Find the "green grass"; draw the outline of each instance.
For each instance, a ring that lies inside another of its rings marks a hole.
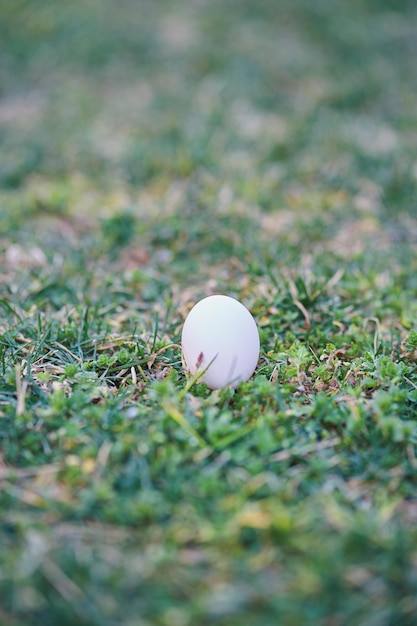
[[[417,365],[417,311],[416,12],[415,2],[326,0],[176,2],[3,0],[0,9],[0,418],[0,624],[10,626],[274,626],[413,626],[417,621]],[[261,330],[261,356],[254,377],[236,389],[208,390],[202,382],[191,384],[182,368],[179,342],[185,314],[200,297],[219,292],[235,296],[250,308]]]

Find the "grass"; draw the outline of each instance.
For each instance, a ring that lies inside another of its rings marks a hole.
[[[417,503],[415,499],[417,427],[417,270],[415,2],[302,0],[201,2],[63,1],[58,4],[3,0],[1,7],[0,134],[3,149],[0,170],[0,623],[12,626],[205,626],[300,626],[412,626],[417,620]],[[190,381],[181,366],[180,333],[187,311],[200,297],[219,292],[237,297],[251,309],[261,332],[261,356],[254,378],[235,389],[209,391],[201,381]]]

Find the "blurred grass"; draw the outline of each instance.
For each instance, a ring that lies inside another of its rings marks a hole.
[[[417,138],[416,7],[414,2],[299,0],[152,2],[2,0],[0,7],[0,361],[0,623],[15,626],[83,624],[100,626],[283,625],[412,626],[416,621],[416,352]],[[262,353],[255,377],[237,389],[210,392],[200,383],[187,391],[178,342],[185,314],[198,298],[214,292],[230,293],[250,307],[260,327]]]

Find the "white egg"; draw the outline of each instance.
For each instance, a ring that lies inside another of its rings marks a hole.
[[[198,302],[190,311],[185,321],[182,332],[182,350],[185,363],[188,369],[193,375],[199,372],[204,372],[201,377],[208,387],[215,389],[229,385],[236,387],[240,382],[248,380],[255,370],[259,357],[260,344],[259,335],[256,323],[248,309],[236,299],[223,295],[214,295],[205,298]]]

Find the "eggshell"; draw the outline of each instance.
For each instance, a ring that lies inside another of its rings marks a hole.
[[[229,385],[236,387],[240,382],[248,380],[255,370],[259,357],[260,344],[259,335],[256,323],[248,309],[236,299],[223,295],[213,295],[200,300],[190,311],[184,323],[182,331],[182,350],[185,363],[188,369],[193,375],[199,372],[204,372],[201,378],[210,388],[215,389]]]

